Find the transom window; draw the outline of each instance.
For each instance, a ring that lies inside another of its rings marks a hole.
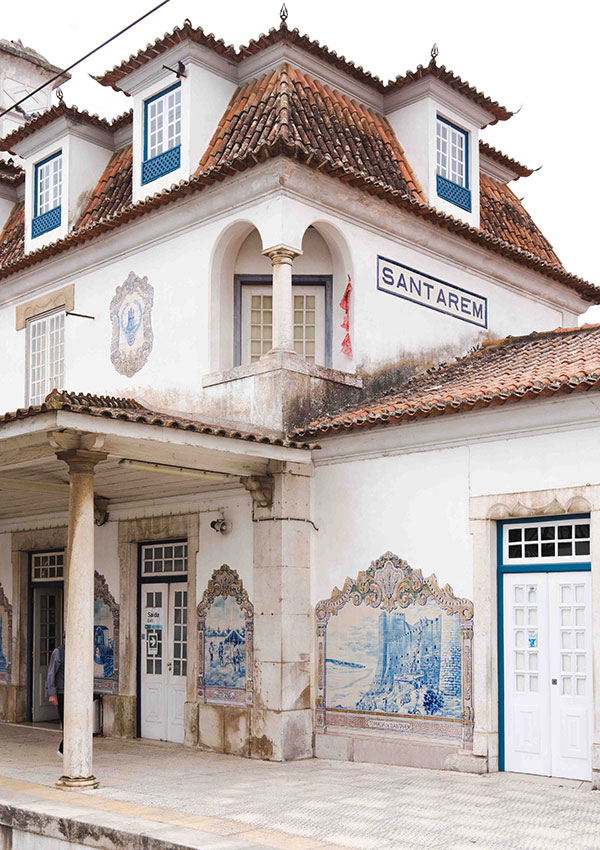
[[[28,355],[28,404],[33,405],[41,404],[48,393],[53,389],[64,389],[64,365],[65,353],[64,330],[65,312],[61,311],[37,318],[30,319],[27,323]]]
[[[153,575],[187,573],[188,563],[188,550],[187,541],[170,543],[148,544],[143,545],[141,551],[143,575]]]
[[[145,101],[144,136],[144,161],[142,165],[142,183],[147,183],[180,167],[181,125],[181,84],[177,82],[175,86]]]
[[[468,185],[466,168],[467,146],[467,133],[444,119],[438,116],[437,120],[436,147],[437,161],[436,159],[437,173],[459,186],[465,187]]]
[[[31,575],[32,581],[37,581],[60,580],[64,578],[64,560],[65,556],[64,552],[43,552],[41,553],[32,553],[31,558]]]
[[[504,564],[511,564],[541,562],[569,562],[588,561],[590,556],[590,522],[588,518],[529,523],[507,524],[503,526],[504,536],[503,544],[504,554]]]
[[[34,214],[32,224],[32,239],[59,226],[61,222],[62,178],[62,152],[59,151],[36,165],[35,170],[34,203]]]

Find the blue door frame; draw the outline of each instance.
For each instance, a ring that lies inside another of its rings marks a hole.
[[[504,639],[503,602],[504,576],[511,574],[544,573],[580,571],[591,571],[591,561],[585,561],[574,563],[540,563],[534,561],[530,564],[505,564],[503,554],[503,531],[505,526],[509,525],[558,521],[567,520],[589,519],[590,515],[586,513],[565,515],[541,516],[530,518],[517,518],[497,521],[497,594],[498,626],[498,725],[499,737],[498,768],[500,772],[505,770],[505,704],[504,681]]]

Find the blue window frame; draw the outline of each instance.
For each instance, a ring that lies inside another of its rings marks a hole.
[[[143,185],[179,168],[181,160],[181,83],[180,82],[144,101],[144,153],[141,180]]]
[[[35,238],[61,225],[62,177],[62,151],[58,151],[35,165],[34,176],[35,181],[34,190],[34,213],[32,221],[32,238]]]
[[[469,212],[471,211],[471,192],[469,186],[469,134],[464,130],[438,115],[436,122],[436,187],[438,197],[450,202]]]
[[[584,571],[591,571],[589,528],[590,514],[577,514],[501,520],[497,522],[497,594],[498,626],[497,630],[498,648],[498,720],[499,742],[499,771],[505,770],[505,715],[504,658],[504,576],[517,573],[538,573]],[[542,536],[541,530],[536,540],[524,532],[528,525],[540,527],[543,523],[549,526],[556,524],[556,536]],[[562,541],[571,543],[571,554],[561,554],[559,547]],[[510,527],[523,527],[523,532],[517,540],[517,535],[511,540]],[[572,527],[572,534],[561,537],[558,527]],[[545,556],[543,547],[554,543],[554,555],[549,550]],[[574,526],[587,527],[587,533],[579,534]],[[532,550],[528,553],[525,547],[537,545],[537,553]],[[521,547],[521,552],[516,550],[517,545]],[[516,548],[511,554],[511,546]]]

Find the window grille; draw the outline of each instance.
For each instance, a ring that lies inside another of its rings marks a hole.
[[[590,557],[590,522],[587,518],[517,524],[505,524],[504,529],[504,565],[515,564],[564,562],[568,563],[587,562]]]
[[[62,178],[62,151],[36,165],[35,170],[34,209],[34,215],[32,223],[32,237],[34,238],[59,226],[61,222]]]
[[[272,346],[273,323],[272,302],[272,295],[254,294],[251,297],[250,332],[250,348],[251,362],[255,362],[259,360],[261,356],[271,350]]]
[[[315,363],[316,329],[316,299],[314,295],[294,295],[294,347],[296,352],[311,363]]]
[[[64,385],[64,328],[65,312],[61,311],[38,318],[29,320],[27,324],[28,330],[29,381],[28,404],[33,405],[41,404],[48,393],[53,389],[62,389]]]
[[[60,580],[64,578],[64,552],[47,552],[45,553],[32,553],[31,558],[31,576],[33,582],[37,581]]]
[[[144,161],[142,165],[142,183],[147,183],[180,167],[181,127],[181,87],[179,83],[170,89],[146,101],[145,106],[145,134]]]
[[[153,575],[187,573],[188,565],[188,549],[187,542],[148,544],[142,545],[142,575]]]

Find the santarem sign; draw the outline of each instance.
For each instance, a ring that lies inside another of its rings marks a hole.
[[[377,260],[377,289],[484,328],[488,328],[487,319],[487,299],[476,294],[397,262],[378,255]]]

